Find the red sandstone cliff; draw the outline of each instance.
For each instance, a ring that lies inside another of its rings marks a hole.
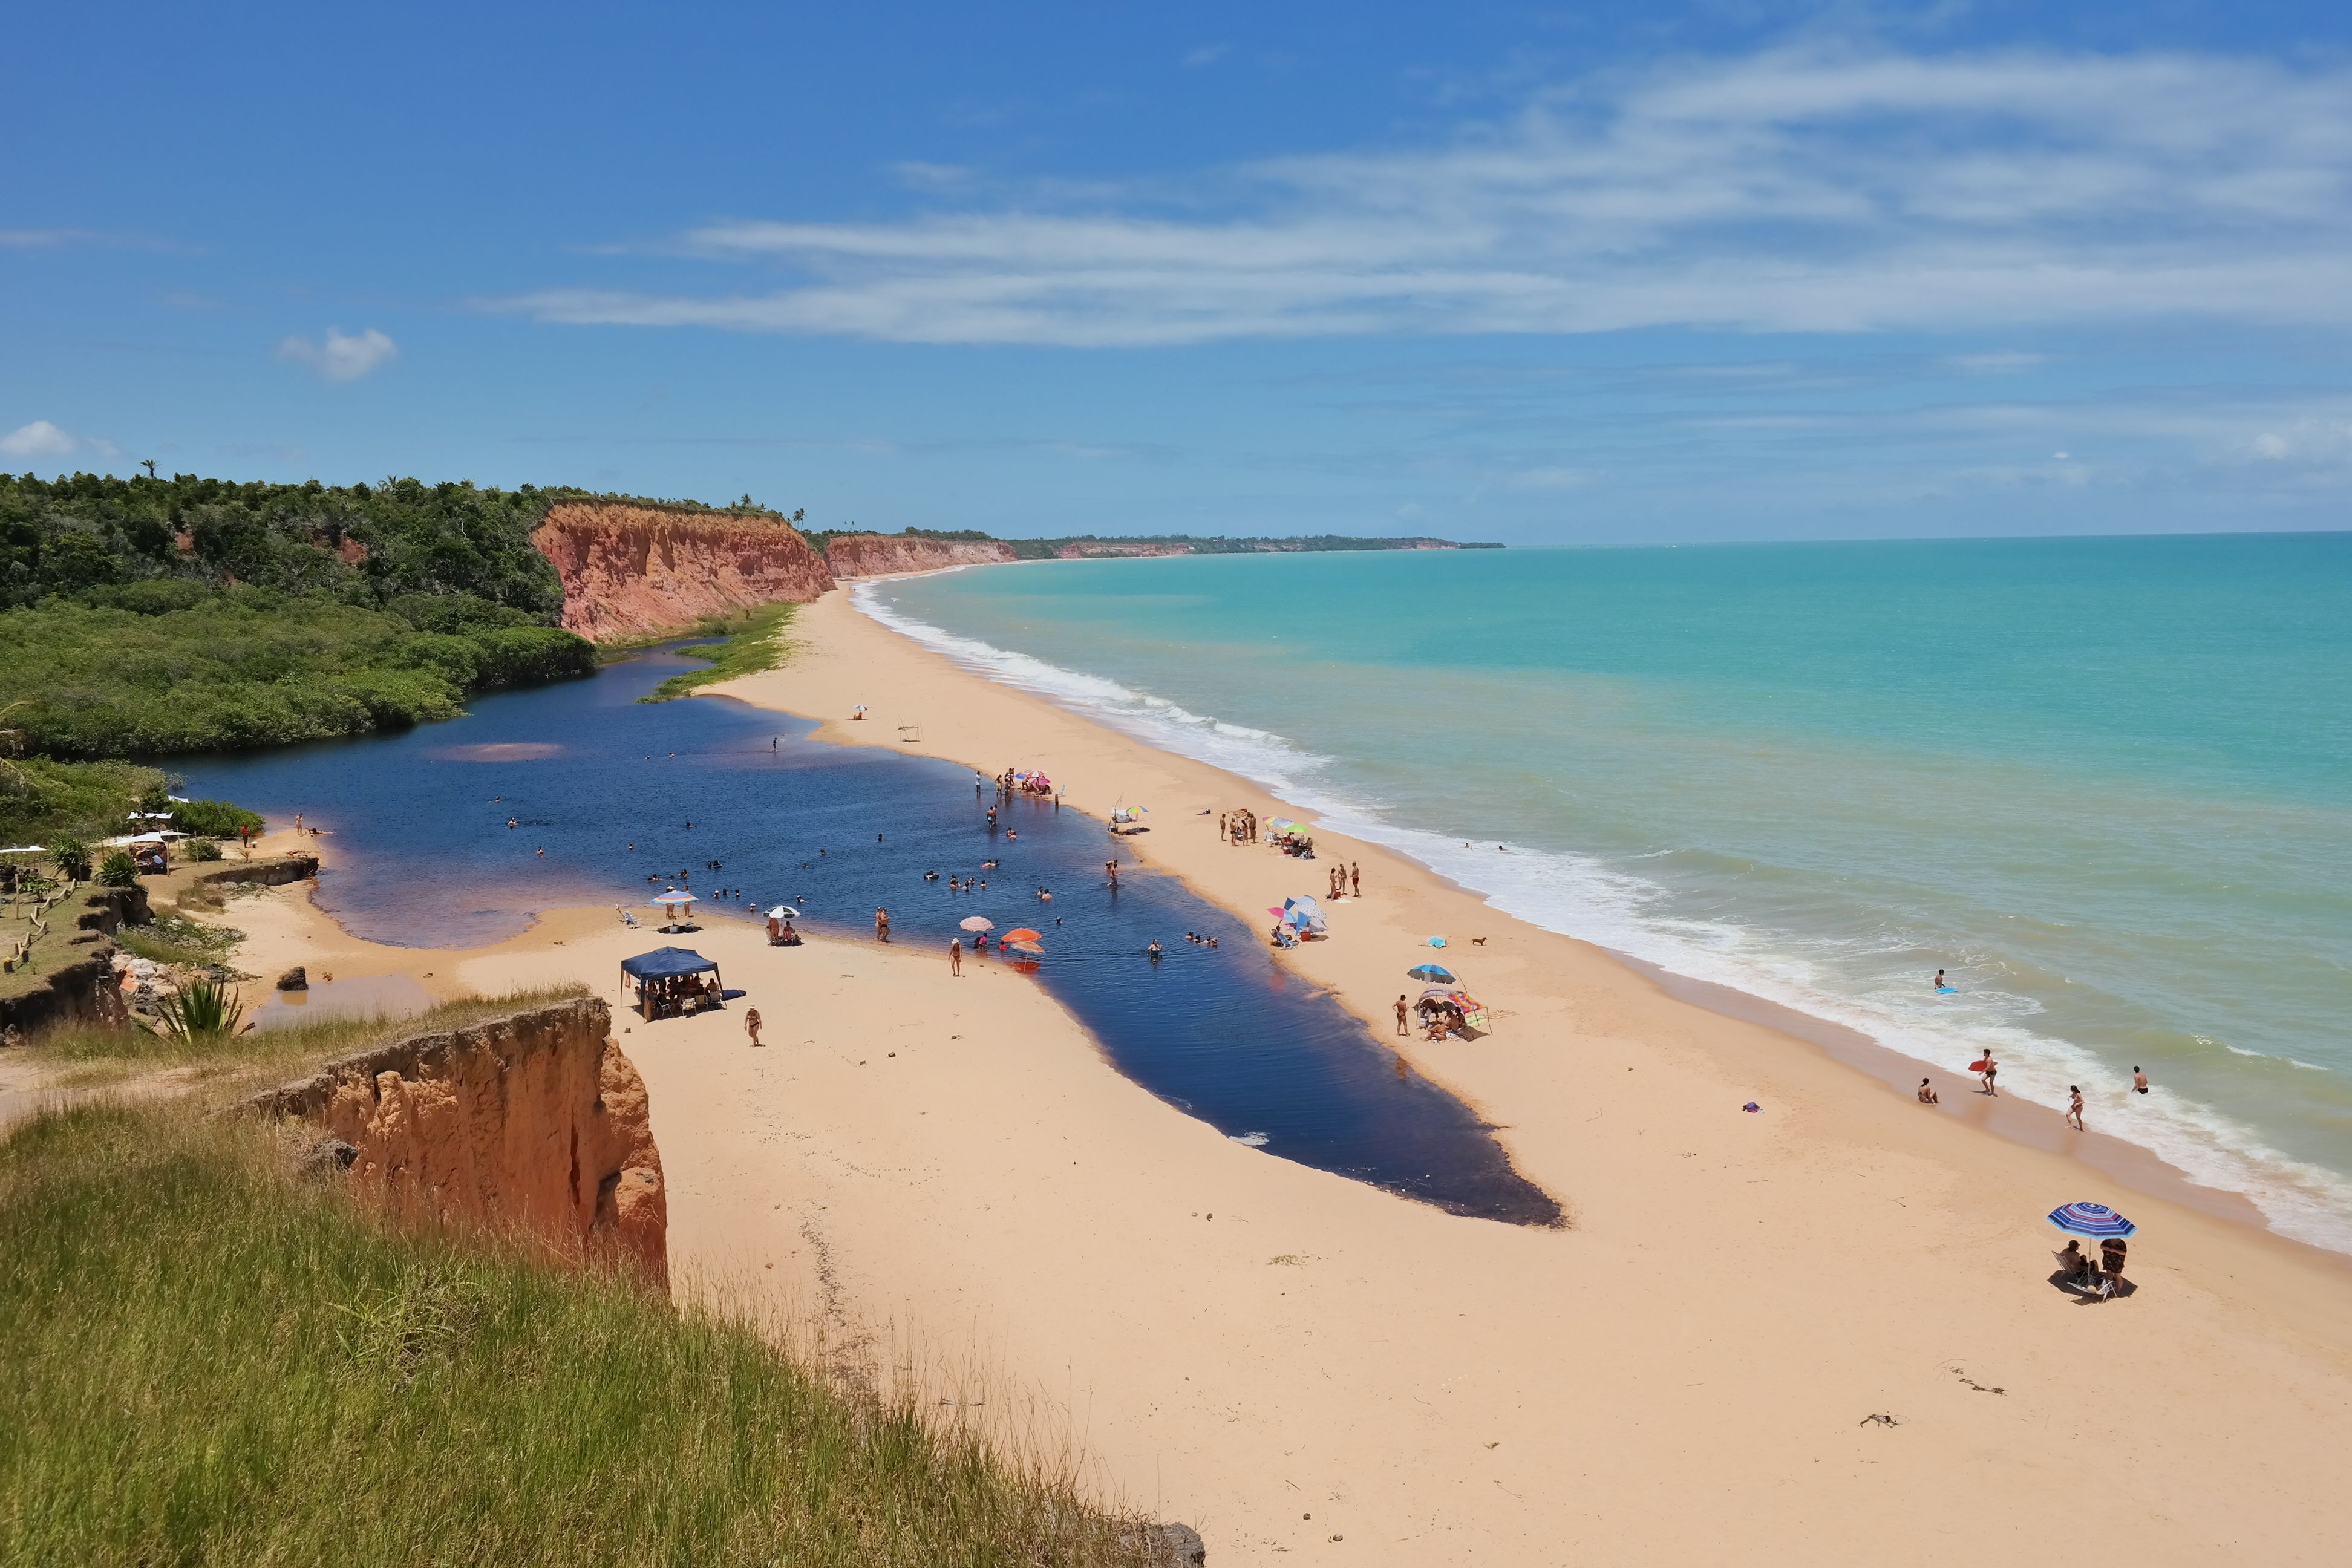
[[[353,1190],[400,1223],[519,1230],[538,1238],[566,1258],[625,1261],[655,1288],[667,1289],[666,1191],[643,1079],[609,1035],[610,1013],[603,1000],[584,998],[394,1042],[328,1063],[310,1078],[257,1095],[249,1104],[268,1114],[301,1118],[357,1152],[345,1162]]]
[[[721,616],[773,601],[811,602],[835,584],[825,561],[795,529],[779,521],[750,515],[676,511],[614,503],[564,501],[551,506],[531,542],[555,567],[563,586],[562,626],[593,641],[631,640],[690,626],[704,616]]]
[[[908,536],[870,535],[835,536],[826,546],[826,561],[837,579],[861,578],[940,570],[959,565],[1006,563],[1017,559],[1011,546],[1001,542],[939,541]]]

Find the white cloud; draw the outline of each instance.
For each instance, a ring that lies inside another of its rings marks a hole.
[[[21,426],[0,439],[0,452],[14,458],[44,458],[68,455],[80,445],[74,437],[47,420],[36,420]]]
[[[1186,68],[1199,68],[1213,64],[1229,53],[1231,45],[1223,43],[1192,48],[1182,56],[1180,64]]]
[[[347,335],[330,326],[318,343],[298,336],[289,336],[278,345],[278,356],[307,364],[330,383],[346,383],[362,378],[398,354],[397,345],[388,335],[372,327],[356,335]]]
[[[1661,325],[1755,331],[1996,330],[2042,322],[2200,317],[2242,322],[2352,325],[2352,70],[2189,55],[2068,56],[2035,53],[1930,57],[1789,49],[1569,84],[1533,98],[1509,121],[1465,125],[1433,145],[1275,160],[1192,179],[895,222],[726,221],[685,235],[685,248],[716,261],[782,267],[790,281],[768,291],[684,295],[558,288],[496,304],[550,321],[712,328],[929,342],[1127,345],[1377,332],[1580,332]]]
[[[2260,458],[2270,460],[2280,460],[2287,457],[2290,448],[2287,440],[2275,433],[2266,432],[2255,436],[2252,445],[2255,454]]]

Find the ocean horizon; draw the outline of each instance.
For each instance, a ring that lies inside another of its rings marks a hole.
[[[1855,1029],[1954,1082],[1988,1046],[2002,1061],[2002,1090],[2057,1110],[2079,1082],[2094,1129],[2145,1145],[2200,1184],[2247,1194],[2283,1235],[2352,1252],[2352,1045],[2339,1021],[2352,939],[2352,533],[1589,548],[1076,562],[867,582],[853,591],[858,607],[971,668],[1262,784],[1340,831],[1384,843],[1485,896],[1504,913]]]

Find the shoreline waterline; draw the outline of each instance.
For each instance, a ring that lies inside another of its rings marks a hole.
[[[940,627],[878,599],[879,579],[851,585],[845,598],[864,618],[968,675],[1012,689],[1132,742],[1226,773],[1319,826],[1381,847],[1486,906],[1495,915],[1592,947],[1676,997],[1726,1017],[1759,1023],[1803,1041],[1907,1096],[1922,1076],[1936,1078],[1948,1091],[1973,1081],[1849,1007],[1832,1010],[1799,985],[1775,996],[1725,963],[1679,963],[1674,944],[1628,943],[1645,929],[1632,920],[1603,920],[1600,931],[1532,906],[1558,901],[1472,878],[1496,861],[1452,850],[1453,837],[1390,823],[1377,808],[1329,795],[1307,782],[1324,760],[1276,734],[1198,713],[1123,684]],[[2294,1160],[2195,1104],[2135,1138],[2094,1117],[2092,1132],[2065,1146],[2053,1137],[2069,1077],[2093,1082],[2089,1068],[2063,1060],[2038,1075],[2016,1070],[2059,1043],[1988,1025],[1976,1031],[2009,1066],[2000,1100],[1969,1120],[2010,1142],[2047,1151],[2080,1146],[2085,1164],[2140,1190],[2236,1221],[2332,1258],[2352,1259],[2352,1227],[2335,1200],[2347,1184],[2338,1173]],[[1615,875],[1593,866],[1576,889],[1595,894],[1586,910],[1631,905],[1639,893],[1602,886]],[[1549,874],[1559,857],[1539,850],[1502,861],[1525,875]],[[1979,1100],[1972,1087],[1958,1089],[1959,1103]],[[1507,1119],[1472,1101],[1491,1121]]]

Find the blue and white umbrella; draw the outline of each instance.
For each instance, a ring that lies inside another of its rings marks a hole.
[[[2128,1237],[2136,1233],[2137,1226],[2105,1205],[2088,1202],[2076,1202],[2063,1205],[2051,1212],[2047,1217],[2052,1224],[2063,1231],[2089,1237]]]

